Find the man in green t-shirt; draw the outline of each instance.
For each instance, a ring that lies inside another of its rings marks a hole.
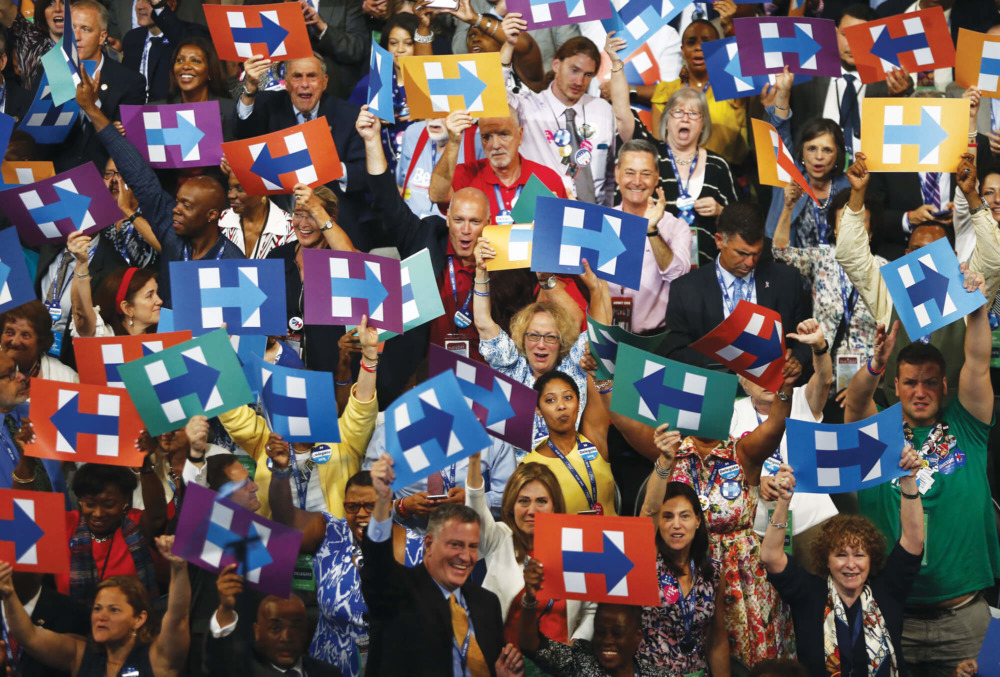
[[[1000,551],[986,473],[988,436],[993,420],[993,392],[989,371],[991,343],[986,304],[968,315],[964,345],[965,361],[959,376],[958,396],[946,407],[942,407],[947,393],[945,356],[935,346],[915,341],[899,351],[894,383],[902,409],[906,435],[926,464],[918,474],[918,487],[924,508],[926,532],[922,569],[905,606],[902,651],[911,676],[950,676],[960,661],[978,656],[990,618],[989,608],[981,593],[1000,577]],[[879,325],[871,360],[852,380],[847,390],[845,421],[854,422],[876,414],[873,398],[900,327],[897,319],[889,333]],[[897,481],[858,492],[860,511],[875,523],[890,544],[900,537],[899,517],[901,494]],[[982,275],[966,272],[965,291],[985,290]],[[961,360],[961,355],[948,355],[949,359]]]

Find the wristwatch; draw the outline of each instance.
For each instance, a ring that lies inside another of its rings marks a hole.
[[[539,282],[539,286],[545,289],[550,290],[556,287],[558,281],[555,275],[552,275],[544,281]]]
[[[329,218],[320,228],[321,231],[326,231],[332,228],[333,226],[333,220]]]
[[[970,216],[982,211],[985,211],[989,209],[985,202],[981,202],[979,206],[970,210]]]
[[[656,237],[659,235],[659,231],[657,226],[654,226],[653,229],[647,231],[647,237],[652,238]]]
[[[776,392],[776,397],[777,395],[778,399],[785,402],[790,401],[791,397],[790,395],[786,394],[779,390],[779,391]]]
[[[257,91],[251,92],[247,89],[245,82],[243,85],[242,94],[243,95],[247,96],[249,98],[253,98],[257,95]]]

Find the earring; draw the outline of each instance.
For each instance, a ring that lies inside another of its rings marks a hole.
[[[134,326],[134,320],[130,315],[129,320],[129,327]]]

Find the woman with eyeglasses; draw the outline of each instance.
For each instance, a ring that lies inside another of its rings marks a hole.
[[[629,88],[618,53],[627,42],[610,31],[604,48],[611,60],[610,92],[621,141],[637,138],[649,141],[657,147],[660,155],[660,176],[659,187],[663,189],[670,212],[698,230],[698,249],[704,256],[714,258],[717,250],[714,240],[717,219],[724,207],[737,201],[729,165],[723,157],[705,147],[713,132],[713,123],[705,93],[700,88],[680,87],[667,100],[659,125],[659,138],[654,137],[630,107]]]
[[[320,612],[318,625],[309,652],[309,656],[337,666],[345,677],[359,677],[365,665],[368,643],[367,606],[361,592],[360,569],[363,565],[361,543],[375,507],[376,495],[369,470],[357,472],[347,481],[344,496],[344,518],[336,517],[328,512],[315,512],[303,510],[294,506],[287,447],[271,445],[267,455],[274,471],[268,494],[274,519],[303,532],[299,554],[311,556],[318,604]],[[393,528],[394,559],[405,566],[414,567],[422,562],[424,546],[423,536],[394,523]]]
[[[528,386],[532,386],[539,377],[556,369],[573,380],[578,393],[587,393],[587,375],[578,364],[588,343],[587,331],[580,332],[578,322],[559,304],[549,301],[532,303],[519,310],[510,321],[510,335],[496,323],[491,314],[490,290],[490,277],[486,268],[488,261],[495,257],[495,250],[491,247],[487,238],[480,237],[474,251],[476,258],[476,273],[473,292],[473,316],[480,339],[479,350],[486,362],[495,369]],[[606,282],[597,278],[586,260],[583,260],[584,273],[580,276],[590,292],[590,315],[601,324],[611,324],[612,317],[610,293]],[[535,411],[534,440],[541,439],[548,434],[544,419]],[[581,414],[587,403],[586,395],[582,395],[580,410]],[[524,459],[519,449],[519,461]],[[555,291],[554,285],[549,291]]]

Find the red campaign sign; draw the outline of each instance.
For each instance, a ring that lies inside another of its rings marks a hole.
[[[222,143],[223,152],[244,189],[250,195],[290,194],[295,184],[304,183],[313,188],[339,179],[344,173],[328,122],[324,116],[295,126],[249,139]]]
[[[776,393],[783,383],[782,371],[785,363],[785,351],[784,334],[780,314],[776,311],[757,305],[745,300],[740,300],[733,312],[719,325],[708,334],[690,345],[691,348],[717,361],[756,384]]]
[[[942,7],[935,7],[846,27],[843,31],[849,45],[862,83],[867,84],[884,80],[888,71],[901,67],[911,74],[943,68],[955,67],[956,54],[947,20]]]
[[[655,530],[650,518],[555,514],[544,513],[536,515],[534,558],[542,563],[545,575],[544,586],[547,595],[556,599],[570,599],[657,607],[660,603],[656,565]]]
[[[0,560],[10,563],[14,570],[41,573],[66,574],[70,572],[68,537],[66,532],[65,501],[63,494],[13,490],[0,490]]]
[[[27,456],[77,462],[88,462],[135,467],[143,464],[144,454],[135,448],[135,443],[144,426],[127,392],[120,388],[61,382],[34,378],[31,382],[31,400],[29,414],[35,433],[35,440],[24,447]]]
[[[296,3],[281,3],[243,7],[228,5],[203,4],[208,27],[219,58],[228,61],[244,62],[253,54],[277,61],[311,57],[313,53],[308,32],[300,5]]]
[[[102,337],[78,337],[73,340],[80,382],[84,384],[125,388],[117,372],[118,366],[191,339],[192,335],[190,330],[163,333]]]

